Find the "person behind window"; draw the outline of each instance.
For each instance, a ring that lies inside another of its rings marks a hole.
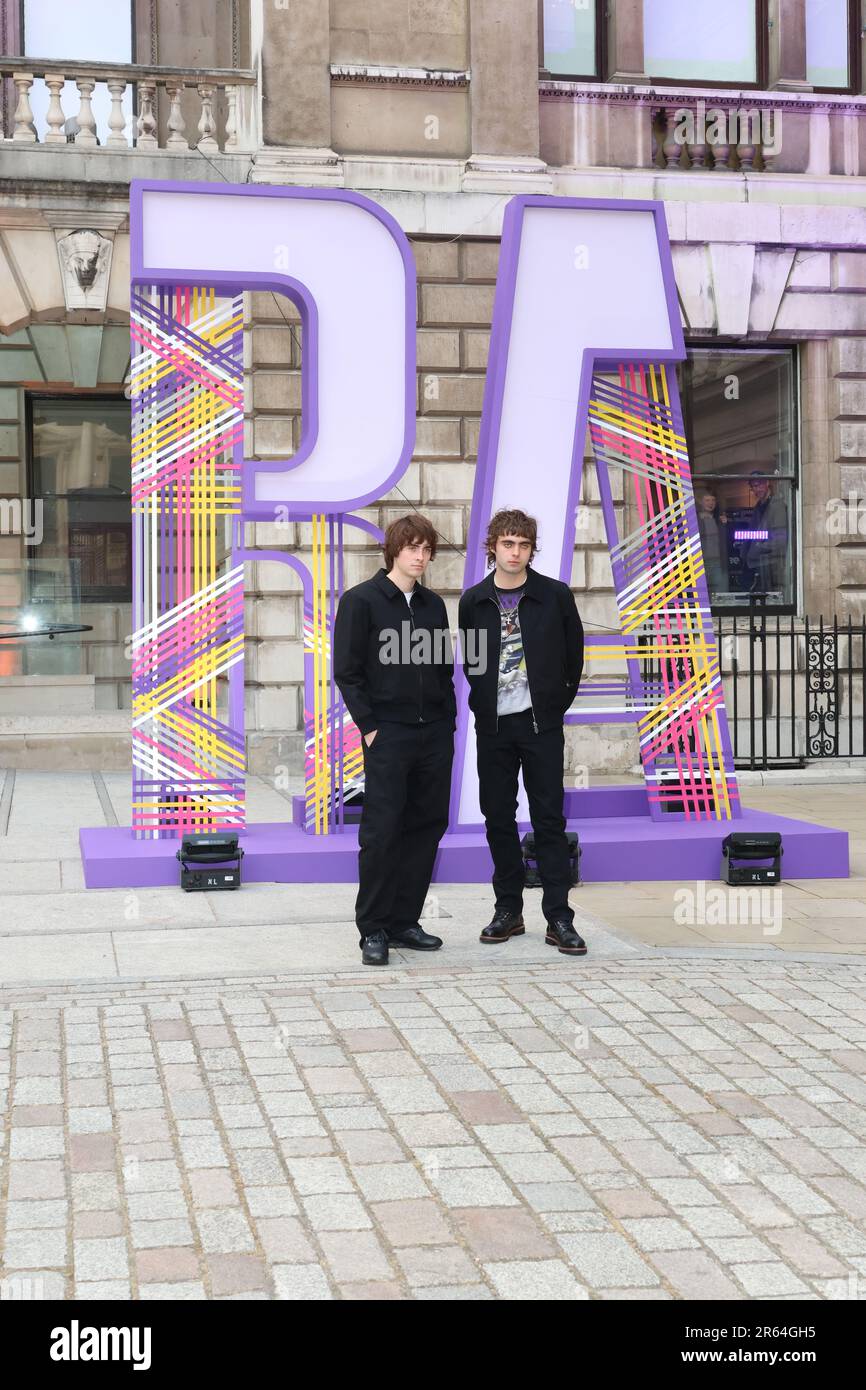
[[[723,513],[719,514],[716,494],[707,488],[698,495],[698,523],[703,559],[710,598],[729,589],[728,562],[726,531],[727,516]]]
[[[747,543],[744,555],[744,566],[749,593],[777,593],[785,588],[785,567],[788,539],[788,519],[784,500],[776,495],[773,482],[762,470],[755,470],[750,474],[749,487],[753,499],[749,527],[760,535]]]

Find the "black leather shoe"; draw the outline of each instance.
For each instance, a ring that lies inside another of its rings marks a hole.
[[[389,944],[396,947],[422,951],[431,951],[438,950],[443,944],[442,938],[428,933],[418,923],[398,933],[392,933],[389,939]]]
[[[524,934],[525,926],[522,913],[507,912],[497,910],[490,924],[482,930],[479,940],[485,944],[494,944],[506,941],[513,936]]]
[[[368,935],[362,942],[362,962],[367,965],[387,965],[389,960],[388,939],[384,929]]]
[[[560,919],[548,923],[545,941],[549,944],[557,946],[560,952],[569,955],[585,955],[587,950],[585,942],[574,928],[573,924],[566,919]]]

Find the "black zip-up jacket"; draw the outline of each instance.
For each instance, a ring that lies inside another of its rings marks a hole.
[[[577,694],[583,666],[584,634],[574,597],[568,585],[527,568],[524,592],[519,601],[518,610],[534,723],[539,733],[562,725],[563,717]],[[494,592],[494,570],[462,595],[459,606],[459,627],[464,654],[463,668],[470,687],[469,705],[474,714],[478,732],[497,733],[497,704],[501,634],[501,616]],[[477,670],[466,658],[484,654],[486,641],[486,661],[479,661]]]
[[[453,654],[446,606],[440,596],[416,583],[410,611],[404,592],[380,569],[374,577],[346,591],[340,599],[335,623],[333,660],[335,680],[353,720],[363,735],[377,729],[380,722],[422,724],[445,718],[455,721],[456,707],[453,680]]]

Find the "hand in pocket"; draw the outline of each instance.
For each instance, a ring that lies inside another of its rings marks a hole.
[[[364,740],[367,746],[370,747],[377,736],[378,730],[374,730],[364,736]]]

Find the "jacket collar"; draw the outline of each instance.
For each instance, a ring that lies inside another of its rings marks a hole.
[[[528,566],[526,576],[524,591],[525,596],[534,600],[541,599],[541,577],[533,571],[532,567]],[[488,599],[495,600],[494,584],[495,567],[489,571],[484,580],[480,581],[475,602],[479,603]]]
[[[384,595],[392,600],[405,595],[403,591],[389,578],[385,569],[381,567],[373,577],[373,581]],[[417,581],[412,592],[413,600],[426,601],[428,595],[427,590]]]

